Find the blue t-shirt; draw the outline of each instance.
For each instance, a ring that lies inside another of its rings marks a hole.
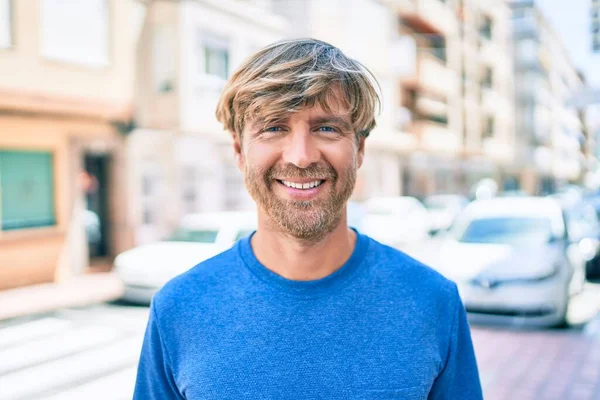
[[[138,371],[134,398],[139,400],[160,399],[409,399],[481,399],[482,395],[476,362],[465,312],[454,283],[399,251],[383,245],[359,233],[355,248],[349,260],[333,274],[317,281],[294,281],[283,278],[261,265],[254,255],[249,238],[240,240],[233,248],[199,265],[168,283],[153,299]]]

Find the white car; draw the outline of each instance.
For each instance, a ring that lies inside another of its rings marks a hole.
[[[173,235],[166,241],[140,246],[121,253],[115,258],[114,269],[126,288],[122,299],[136,303],[149,304],[154,293],[175,276],[185,272],[199,263],[216,255],[230,248],[237,240],[249,235],[257,228],[257,217],[255,212],[218,212],[216,213],[204,213],[189,215],[183,218],[180,225]]]
[[[397,197],[379,197],[369,199],[366,203],[366,213],[361,224],[362,232],[380,242],[387,245],[400,247],[405,246],[411,243],[422,241],[428,238],[431,225],[430,215],[421,202],[417,198],[406,196],[399,196]]]
[[[582,288],[585,281],[584,266],[577,254],[577,246],[569,242],[561,206],[555,200],[536,197],[522,198],[498,198],[473,202],[460,214],[450,231],[446,233],[436,247],[424,253],[420,259],[457,283],[462,300],[472,320],[486,322],[507,322],[519,325],[544,326],[559,325],[565,323],[570,295]]]
[[[440,232],[449,229],[457,215],[460,213],[469,202],[467,198],[464,196],[456,194],[441,194],[428,196],[424,199],[423,203],[428,210],[431,216],[431,232],[434,233]]]

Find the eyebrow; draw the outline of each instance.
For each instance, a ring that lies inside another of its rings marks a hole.
[[[324,116],[322,117],[318,117],[310,120],[311,125],[324,124],[331,123],[339,126],[343,129],[349,131],[353,131],[352,125],[344,118],[336,116]]]

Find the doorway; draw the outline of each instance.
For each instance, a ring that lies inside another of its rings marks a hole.
[[[86,154],[84,157],[84,173],[86,178],[85,191],[85,201],[86,205],[85,218],[85,226],[87,237],[90,261],[105,258],[111,256],[110,239],[110,224],[109,189],[110,155],[106,154]]]

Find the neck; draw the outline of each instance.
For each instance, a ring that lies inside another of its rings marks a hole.
[[[345,208],[343,216],[335,229],[321,240],[315,243],[304,241],[282,233],[266,216],[259,215],[257,232],[253,235],[251,243],[254,253],[260,263],[270,270],[287,279],[302,281],[315,280],[323,278],[331,274],[341,267],[351,256],[357,239],[354,231],[348,228]]]

